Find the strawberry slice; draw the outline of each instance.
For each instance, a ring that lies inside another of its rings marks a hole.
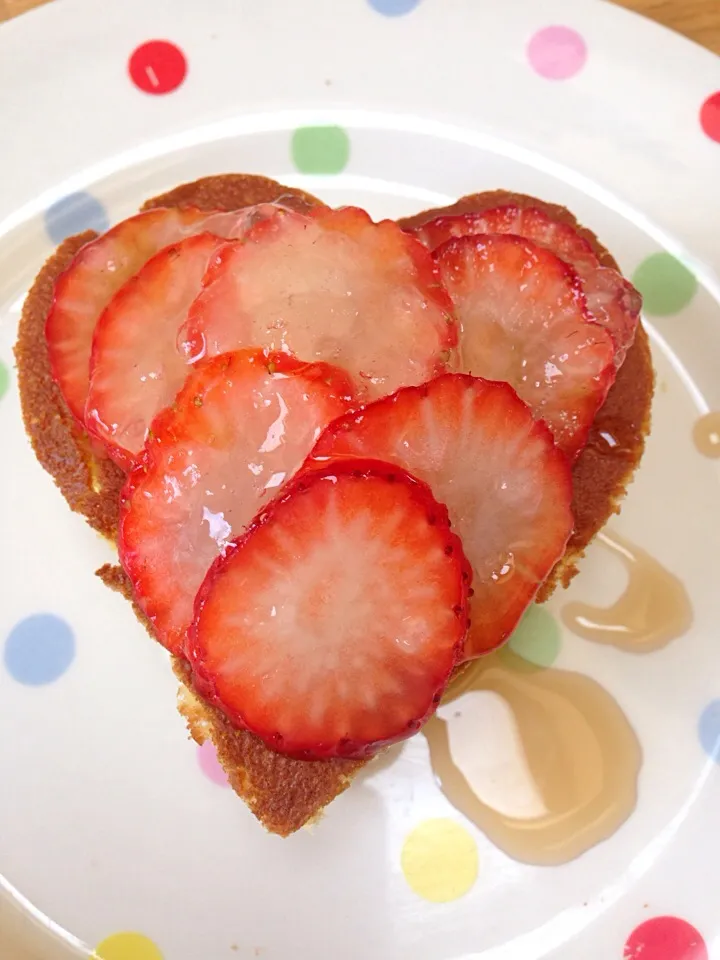
[[[200,290],[203,276],[212,255],[224,241],[212,234],[202,233],[164,248],[147,262],[115,295],[98,320],[93,338],[89,392],[85,410],[85,423],[88,431],[104,443],[109,454],[124,470],[132,467],[144,444],[147,431],[154,416],[172,402],[188,374],[188,366],[183,355],[177,348],[178,330],[186,318],[188,308]]]
[[[155,627],[156,638],[175,654],[181,654],[195,595],[213,559],[236,537],[302,462],[322,429],[334,418],[347,411],[351,386],[345,374],[326,364],[305,364],[281,354],[268,356],[257,350],[222,355],[199,363],[192,370],[174,404],[160,413],[153,423],[142,458],[130,475],[121,498],[119,549],[122,564],[133,584],[137,603]]]
[[[327,458],[374,457],[397,464],[428,483],[436,498],[447,505],[450,519],[473,569],[470,630],[465,645],[464,660],[487,653],[504,642],[563,552],[573,526],[571,470],[566,457],[557,449],[545,424],[534,420],[531,412],[508,384],[488,381],[462,374],[445,374],[420,387],[406,388],[331,423],[317,442],[306,467],[323,466]]]
[[[192,306],[182,338],[187,356],[191,359],[251,345],[290,353],[308,360],[322,360],[343,366],[356,379],[359,391],[365,399],[387,394],[402,385],[420,383],[443,370],[458,339],[450,303],[438,279],[436,269],[425,248],[389,220],[375,224],[364,211],[354,208],[319,208],[306,215],[284,211],[252,228],[242,243],[228,244],[215,256],[204,281],[204,290]]]
[[[550,250],[577,269],[583,267],[587,269],[597,266],[598,260],[589,242],[575,231],[569,224],[553,220],[548,213],[535,207],[521,206],[514,204],[505,204],[482,212],[439,216],[409,231],[432,251],[453,238],[481,234],[511,234],[523,237]]]
[[[576,272],[570,266],[548,250],[515,235],[474,235],[450,240],[435,252],[440,274],[452,300],[461,329],[461,369],[476,376],[509,382],[532,409],[536,417],[546,420],[558,444],[570,458],[577,455],[585,443],[594,418],[615,378],[614,345],[609,331],[591,320]]]
[[[482,234],[511,234],[523,237],[551,251],[574,268],[581,279],[588,309],[595,320],[608,328],[615,343],[615,364],[620,367],[634,339],[643,300],[636,289],[617,271],[601,265],[589,242],[568,224],[553,219],[548,212],[535,207],[507,204],[480,212],[438,217],[409,231],[433,251],[452,238]]]
[[[273,750],[304,759],[369,757],[381,747],[414,734],[436,707],[460,653],[466,629],[469,572],[460,541],[450,530],[447,513],[425,485],[397,467],[376,461],[348,460],[297,478],[210,570],[198,594],[187,650],[197,690],[224,710],[232,722],[254,732]]]
[[[203,211],[193,208],[155,208],[122,221],[106,233],[82,247],[70,265],[56,282],[53,303],[46,322],[45,330],[52,373],[73,416],[83,425],[89,381],[89,367],[93,334],[98,318],[113,296],[159,250],[190,235],[205,231],[226,237],[242,236],[258,217],[257,208],[225,213]]]

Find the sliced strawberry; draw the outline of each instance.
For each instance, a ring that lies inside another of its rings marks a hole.
[[[435,252],[441,276],[452,299],[461,329],[461,368],[472,375],[509,382],[532,409],[535,416],[546,420],[559,446],[572,458],[582,449],[596,413],[614,380],[614,345],[609,332],[590,318],[577,274],[570,266],[546,249],[515,235],[493,235],[466,236],[448,241]]]
[[[458,337],[449,302],[428,252],[390,220],[374,224],[364,211],[354,208],[335,210],[321,208],[306,215],[284,212],[255,226],[242,243],[227,244],[214,258],[204,282],[204,289],[191,309],[183,336],[185,353],[192,359],[250,345],[287,352],[308,360],[323,360],[343,366],[356,380],[364,398],[385,395],[401,385],[419,383],[443,370]]]
[[[581,279],[588,308],[594,319],[609,329],[615,343],[615,362],[618,369],[634,339],[643,299],[636,289],[615,270],[601,265],[589,242],[568,224],[553,219],[546,211],[534,207],[507,204],[480,212],[438,217],[410,231],[432,251],[452,238],[482,234],[511,234],[523,237],[549,250],[574,267]]]
[[[154,626],[157,638],[175,654],[181,654],[195,594],[213,559],[250,522],[261,507],[296,470],[327,423],[348,409],[349,382],[343,373],[325,364],[305,364],[283,355],[265,356],[261,351],[242,351],[205,360],[194,367],[173,405],[160,413],[152,425],[143,456],[129,477],[121,499],[119,548],[121,562],[132,582],[138,604]]]
[[[82,248],[56,283],[53,303],[46,322],[46,336],[52,372],[74,417],[83,424],[89,381],[89,367],[93,334],[98,318],[113,296],[160,249],[193,234],[206,231],[225,237],[241,236],[257,219],[257,208],[227,213],[201,211],[194,208],[155,208],[123,221]]]
[[[85,412],[86,428],[104,443],[112,458],[127,470],[131,467],[144,445],[146,433],[154,416],[172,402],[188,374],[188,366],[177,346],[178,330],[186,318],[188,308],[200,290],[201,282],[211,256],[224,241],[212,234],[202,233],[165,248],[153,257],[115,295],[98,320],[93,338],[90,385]]]
[[[453,528],[459,535],[473,571],[470,631],[466,641],[464,659],[472,659],[497,647],[510,635],[527,606],[562,554],[573,526],[571,470],[566,457],[557,449],[545,424],[534,420],[531,412],[508,384],[488,381],[462,374],[446,374],[420,387],[407,388],[333,422],[320,437],[306,468],[344,457],[374,457],[397,464],[428,483],[436,498],[447,505]]]
[[[632,284],[610,267],[599,266],[590,271],[578,270],[589,310],[594,319],[608,329],[612,336],[615,344],[615,365],[619,370],[635,337],[642,307],[642,297]]]
[[[526,207],[513,204],[508,204],[480,212],[440,216],[413,229],[411,233],[433,251],[450,239],[477,234],[511,234],[523,237],[550,250],[577,269],[581,267],[592,268],[598,266],[598,260],[589,242],[575,231],[569,224],[555,221],[544,211],[534,207]]]
[[[252,731],[276,751],[307,759],[335,757],[365,758],[381,747],[414,734],[437,705],[460,652],[466,630],[469,571],[459,539],[450,530],[446,509],[435,501],[427,486],[395,466],[375,461],[346,460],[296,479],[211,569],[198,594],[188,648],[195,684],[202,694],[220,706],[234,723]]]

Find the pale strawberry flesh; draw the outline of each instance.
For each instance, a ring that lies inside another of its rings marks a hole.
[[[345,457],[375,457],[399,465],[427,483],[437,499],[447,505],[453,528],[462,540],[464,551],[473,569],[473,593],[470,610],[471,623],[463,659],[471,659],[495,649],[507,639],[558,559],[562,556],[573,525],[571,472],[566,457],[556,448],[545,425],[538,422],[508,384],[483,380],[460,374],[446,374],[420,387],[404,389],[331,423],[316,444],[306,469]]]
[[[642,304],[642,298],[636,289],[617,271],[601,264],[590,243],[569,224],[555,219],[547,212],[536,207],[509,204],[474,213],[439,216],[409,231],[433,251],[452,238],[485,234],[510,234],[523,237],[551,251],[575,269],[580,278],[588,309],[592,317],[610,331],[615,345],[615,365],[619,368],[634,340]]]
[[[414,734],[437,705],[460,652],[466,628],[469,572],[459,539],[450,531],[446,508],[436,503],[427,487],[393,465],[363,460],[332,464],[307,475],[300,475],[211,569],[198,595],[188,649],[196,689],[226,712],[232,722],[257,734],[274,750],[306,759],[337,757],[366,758],[386,745]]]
[[[160,414],[153,423],[142,458],[130,475],[122,496],[119,545],[121,563],[132,582],[137,603],[153,625],[156,638],[175,654],[181,654],[195,595],[213,559],[250,523],[257,512],[295,472],[328,422],[348,410],[350,385],[345,375],[325,364],[305,364],[284,356],[266,356],[260,351],[242,351],[206,360],[194,367],[173,405]]]
[[[204,282],[204,289],[191,308],[183,338],[186,354],[190,360],[250,345],[289,353],[307,360],[320,360],[343,366],[355,380],[359,392],[365,399],[384,395],[404,384],[420,383],[444,370],[458,339],[451,308],[428,251],[389,220],[374,224],[364,212],[351,207],[338,210],[321,209],[306,216],[285,211],[253,228],[242,243],[229,244],[216,254]]]
[[[53,304],[48,315],[45,331],[52,374],[61,391],[70,411],[79,423],[83,424],[89,383],[89,369],[93,333],[99,317],[114,295],[153,256],[163,248],[193,234],[207,231],[223,236],[240,236],[255,222],[257,208],[225,213],[187,208],[155,208],[124,220],[104,234],[82,247],[55,285]]]
[[[510,234],[523,237],[550,250],[577,270],[582,267],[589,269],[598,266],[598,260],[589,242],[568,224],[554,220],[544,211],[534,207],[507,204],[479,212],[439,216],[409,231],[431,250],[435,250],[450,239],[481,234]]]
[[[132,467],[144,444],[147,431],[154,416],[171,403],[185,380],[189,369],[184,356],[177,348],[177,334],[186,317],[188,309],[201,287],[201,282],[211,256],[224,241],[212,234],[202,233],[165,248],[153,257],[118,291],[98,320],[93,339],[90,385],[85,413],[85,423],[89,432],[104,443],[111,457],[125,469]]]
[[[583,447],[596,414],[615,378],[614,343],[608,331],[590,318],[578,276],[573,269],[548,250],[517,236],[496,234],[464,237],[448,241],[435,252],[440,274],[453,302],[461,331],[460,358],[462,370],[473,375],[508,382],[550,428],[557,443],[569,457],[575,457]]]

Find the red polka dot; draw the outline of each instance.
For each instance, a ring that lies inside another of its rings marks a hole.
[[[623,956],[625,960],[708,960],[708,949],[700,933],[690,923],[678,918],[666,916],[651,919],[638,926],[627,940]]]
[[[700,114],[700,120],[702,128],[707,135],[711,139],[720,143],[720,90],[707,98],[702,107]]]
[[[171,42],[163,40],[151,40],[136,48],[130,57],[128,64],[129,74],[134,84],[142,91],[152,94],[165,94],[176,90],[183,82],[187,73],[187,60],[182,51]]]

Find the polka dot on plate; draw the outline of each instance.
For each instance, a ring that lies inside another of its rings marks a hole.
[[[186,57],[180,48],[167,40],[151,40],[137,47],[130,56],[128,63],[128,71],[133,84],[145,93],[157,95],[165,94],[175,91],[185,80],[188,68]]]
[[[585,64],[587,57],[587,46],[582,36],[572,28],[555,25],[541,29],[533,35],[528,44],[527,54],[530,65],[539,75],[547,79],[558,80],[568,79],[579,73]]]
[[[623,960],[708,960],[708,950],[702,936],[691,924],[679,918],[668,916],[663,916],[651,919],[643,923],[632,932],[625,945]]]
[[[551,666],[557,658],[561,644],[561,633],[559,625],[553,616],[544,606],[535,604],[528,608],[522,619],[508,641],[507,648],[528,662],[536,666],[545,668]]]
[[[451,819],[440,818],[426,820],[418,825],[406,838],[401,854],[401,865],[406,881],[415,893],[426,900],[437,903],[452,901],[465,895],[475,883],[478,871],[478,854],[476,842],[472,836],[462,825]]]
[[[106,938],[96,946],[93,955],[94,960],[163,960],[163,955],[154,942],[142,934],[135,932],[118,932]]]
[[[705,133],[710,139],[720,143],[720,90],[707,98],[701,107],[700,116],[701,127]]]
[[[219,786],[229,786],[227,776],[218,759],[214,745],[209,739],[197,748],[197,758],[200,768],[207,778]]]
[[[18,622],[13,628],[6,639],[4,651],[4,661],[6,669],[13,678],[20,683],[31,686],[37,686],[51,683],[59,678],[67,671],[75,656],[75,640],[73,632],[66,621],[52,614],[34,614]]]
[[[86,192],[78,192],[67,195],[51,205],[44,213],[45,230],[53,243],[58,244],[68,237],[86,230],[92,229],[99,233],[105,232],[109,227],[109,218],[102,204],[97,198]]]
[[[1,400],[6,393],[9,385],[9,380],[10,376],[8,368],[1,360],[0,362],[0,398]]]
[[[701,715],[699,723],[699,735],[702,747],[709,757],[720,764],[720,698],[711,702],[705,709]]]
[[[696,421],[693,428],[693,440],[697,449],[702,455],[711,459],[720,458],[720,411],[714,411],[706,414]]]
[[[383,15],[391,17],[400,16],[410,13],[418,6],[421,0],[369,0],[369,4],[374,10]]]
[[[317,127],[304,127],[296,129],[292,137],[291,152],[294,164],[300,172],[308,174],[333,174],[340,173],[348,163],[350,151],[350,143],[347,133],[339,126],[319,126]]]
[[[657,316],[668,316],[679,312],[691,302],[696,292],[698,285],[696,278],[686,266],[667,252],[657,252],[647,257],[636,269],[632,279],[633,283],[643,296],[643,309],[647,314]]]

